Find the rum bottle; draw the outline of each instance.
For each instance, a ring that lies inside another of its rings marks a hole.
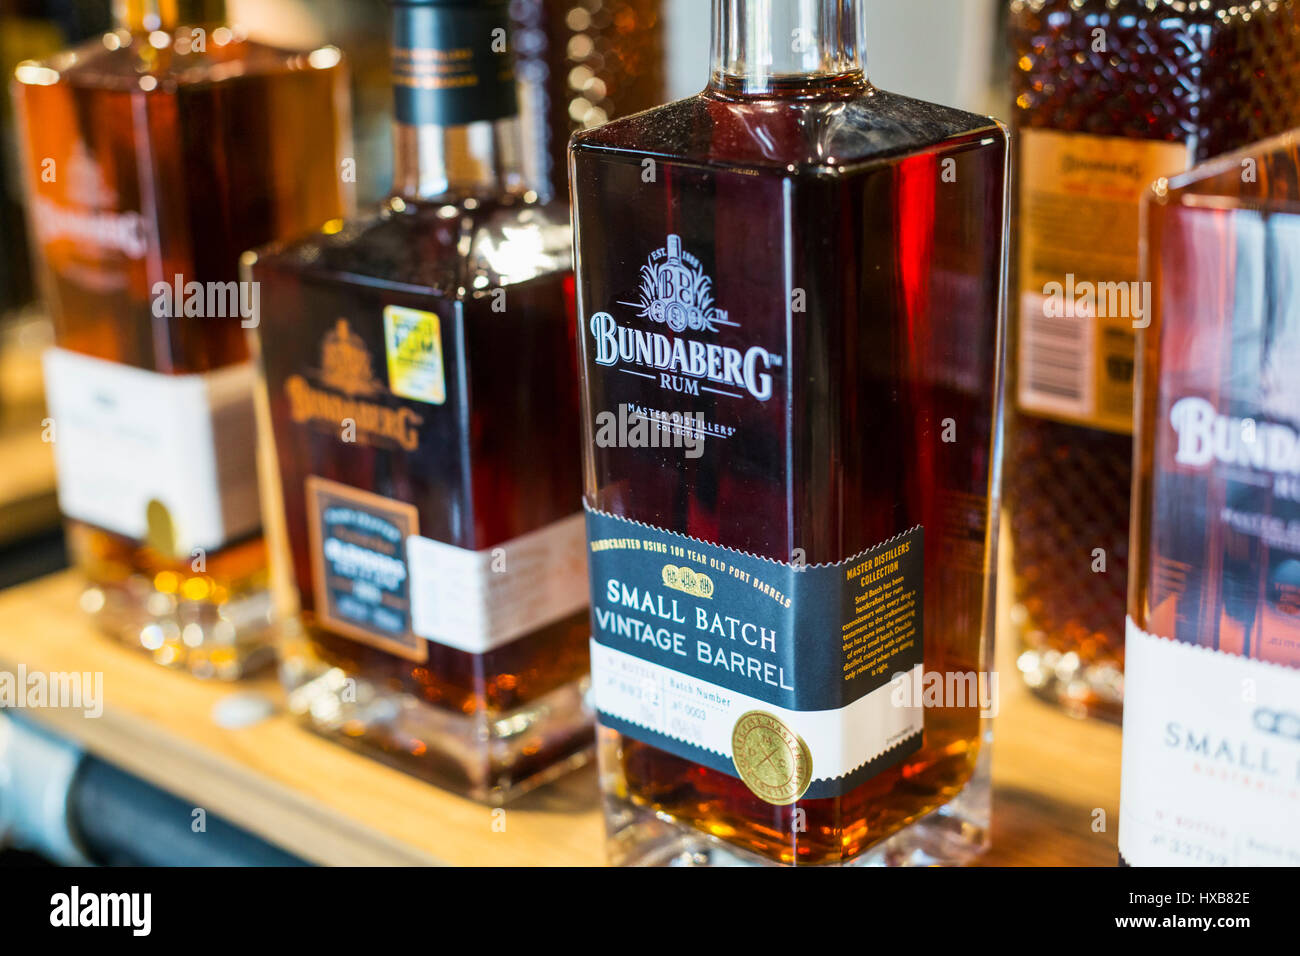
[[[1154,291],[1150,326],[1139,331],[1141,363],[1136,438],[1132,573],[1127,624],[1127,675],[1119,847],[1124,860],[1133,865],[1300,866],[1300,284],[1300,137],[1291,132],[1157,183],[1147,204],[1145,271]]]
[[[996,536],[1007,137],[995,120],[877,90],[867,79],[861,1],[717,0],[712,75],[702,94],[576,135],[571,150],[585,435],[585,492],[592,599],[592,665],[610,856],[617,863],[735,863],[819,864],[953,862],[977,855],[987,840],[987,691]]]
[[[1011,412],[1008,425],[1007,506],[1013,566],[1013,624],[1020,647],[1019,668],[1031,688],[1076,714],[1120,718],[1124,679],[1124,611],[1128,576],[1135,329],[1147,320],[1150,306],[1138,269],[1140,199],[1155,178],[1184,171],[1192,164],[1300,124],[1300,6],[1290,0],[1246,4],[1231,0],[1012,0],[1011,14],[1018,163],[1014,308]]]
[[[46,354],[45,371],[60,498],[74,561],[88,581],[81,603],[108,631],[164,663],[203,676],[236,677],[270,658],[267,579],[254,455],[253,375],[245,339],[257,290],[237,284],[239,255],[252,246],[313,227],[340,214],[349,198],[339,170],[348,148],[346,71],[336,48],[291,52],[252,42],[239,27],[224,24],[224,4],[210,0],[130,0],[117,5],[118,28],[49,60],[20,63],[14,85],[32,236],[39,260],[43,297],[55,324],[56,346]]]
[[[300,632],[287,641],[282,667],[292,710],[317,732],[484,802],[508,799],[588,758],[592,745],[591,715],[584,700],[588,670],[576,359],[571,236],[564,207],[541,203],[520,176],[516,91],[507,37],[507,3],[493,0],[397,0],[392,4],[396,166],[392,197],[361,219],[331,222],[320,232],[248,256],[249,278],[261,287],[261,318],[257,332],[289,556],[283,572],[300,610]]]

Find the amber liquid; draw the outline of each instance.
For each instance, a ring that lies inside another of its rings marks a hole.
[[[865,135],[911,113],[913,101],[839,81],[786,91],[782,97],[743,99],[712,92],[579,136],[574,149],[575,211],[584,315],[636,298],[636,264],[678,232],[714,279],[714,299],[744,331],[734,344],[757,342],[788,357],[777,393],[768,403],[654,393],[660,408],[736,425],[735,433],[693,460],[655,450],[598,448],[589,437],[586,495],[590,507],[778,561],[839,562],[918,524],[925,526],[925,671],[981,671],[988,588],[989,521],[999,383],[998,309],[1002,256],[1005,137],[988,119],[954,112],[927,148],[904,137],[890,149]],[[607,729],[621,753],[615,795],[775,861],[805,864],[842,863],[953,797],[970,778],[981,743],[978,707],[927,708],[922,749],[841,797],[774,806],[758,798],[741,780]],[[588,360],[584,368],[586,420],[623,402],[627,378]],[[806,294],[806,313],[788,314],[789,280]],[[645,153],[659,155],[656,186],[642,180]],[[956,182],[941,182],[940,163],[955,161]],[[951,419],[961,438],[946,444],[940,434]],[[858,161],[878,151],[894,157],[875,165]]]
[[[1040,129],[1187,144],[1189,162],[1204,159],[1300,124],[1300,8],[1288,0],[1253,10],[1223,1],[1204,9],[1126,0],[1015,0],[1011,6],[1011,43],[1017,64],[1013,80],[1016,129]],[[1133,450],[1132,435],[1058,421],[1015,406],[1007,430],[1007,497],[1017,630],[1035,662],[1031,684],[1075,713],[1119,720],[1129,559],[1129,513]],[[1106,571],[1095,571],[1094,549],[1105,550]],[[1097,30],[1104,31],[1106,50],[1096,50]],[[1010,395],[1017,395],[1014,365]],[[1012,309],[1019,308],[1019,295],[1011,295]],[[1008,355],[1018,355],[1014,336]],[[1079,276],[1095,282],[1114,278]],[[1107,677],[1088,677],[1090,668]]]
[[[311,228],[343,211],[345,195],[334,165],[346,133],[333,118],[344,89],[341,69],[307,69],[297,56],[241,40],[208,44],[207,54],[153,49],[145,37],[119,32],[112,50],[96,39],[74,57],[59,55],[47,64],[58,72],[57,83],[15,83],[30,200],[85,214],[128,211],[141,214],[148,251],[137,259],[80,237],[55,236],[39,246],[42,288],[60,347],[124,365],[175,375],[210,372],[248,359],[242,317],[160,318],[153,313],[152,289],[157,282],[230,282],[238,279],[239,254],[254,245]],[[76,563],[108,599],[95,598],[92,609],[106,611],[105,625],[118,629],[114,606],[186,602],[218,606],[266,587],[266,557],[260,536],[235,542],[205,555],[201,563],[78,521],[69,521],[69,539]],[[165,663],[179,663],[179,641],[174,644]],[[42,211],[38,205],[31,214],[39,237]],[[62,174],[43,176],[48,158]]]
[[[586,610],[539,628],[496,649],[478,655],[426,640],[427,658],[417,663],[339,632],[316,613],[323,597],[316,592],[306,486],[310,475],[415,506],[419,535],[472,551],[484,551],[574,515],[580,495],[572,273],[566,268],[506,286],[507,308],[494,311],[491,287],[458,299],[457,286],[471,283],[461,254],[470,237],[497,235],[529,208],[517,199],[483,200],[449,218],[449,204],[396,201],[377,216],[263,255],[252,272],[263,288],[263,322],[259,332],[296,588],[312,653],[325,665],[484,728],[490,723],[585,677],[588,667]],[[408,408],[422,418],[414,451],[361,433],[355,443],[341,440],[341,422],[295,421],[284,387],[288,378],[321,368],[321,341],[341,316],[364,343],[381,381],[386,349],[383,310],[388,304],[435,312],[440,316],[447,399],[441,406],[414,401],[385,390],[366,399],[389,409]],[[361,745],[405,769],[452,787],[474,789],[482,784],[475,766],[466,767],[430,736],[357,726],[343,730]],[[591,744],[588,732],[549,740],[509,765],[509,777],[520,780]]]
[[[1300,667],[1300,572],[1293,532],[1300,526],[1300,482],[1290,474],[1210,462],[1199,468],[1177,459],[1181,436],[1173,431],[1172,406],[1188,396],[1207,401],[1218,415],[1257,422],[1258,442],[1268,447],[1264,429],[1278,422],[1294,431],[1300,424],[1300,325],[1293,271],[1300,254],[1300,148],[1293,137],[1272,151],[1255,153],[1256,178],[1243,183],[1237,163],[1152,203],[1149,214],[1153,281],[1158,309],[1152,327],[1143,334],[1143,358],[1149,373],[1138,405],[1141,437],[1133,539],[1135,558],[1129,613],[1139,628],[1154,635],[1284,666]],[[1269,536],[1223,519],[1228,512],[1273,523]],[[1229,449],[1252,451],[1249,430],[1216,439]]]

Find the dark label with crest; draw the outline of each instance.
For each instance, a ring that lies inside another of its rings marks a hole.
[[[393,75],[396,120],[402,124],[450,126],[508,118],[517,112],[514,66],[510,48],[508,5],[500,0],[424,0],[424,2],[394,2]]]

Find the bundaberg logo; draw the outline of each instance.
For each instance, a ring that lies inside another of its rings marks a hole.
[[[1175,460],[1177,464],[1195,469],[1204,469],[1216,463],[1271,473],[1280,476],[1300,476],[1300,433],[1285,424],[1219,414],[1215,405],[1202,397],[1184,397],[1173,404],[1169,412],[1170,424],[1178,436]]]
[[[325,338],[322,345],[321,381],[325,385],[349,396],[371,396],[381,391],[381,387],[374,378],[370,355],[363,340],[352,332],[346,319],[339,318],[335,327]]]
[[[714,583],[710,576],[687,567],[678,567],[667,563],[662,570],[662,580],[665,586],[698,597],[711,600],[714,592]]]
[[[95,251],[114,251],[132,260],[142,260],[148,252],[149,231],[141,214],[136,211],[118,211],[119,196],[106,179],[103,171],[90,154],[81,139],[74,142],[66,162],[64,202],[58,202],[36,191],[32,198],[32,222],[43,245],[66,239]]]
[[[773,370],[781,367],[784,359],[757,345],[746,350],[650,330],[619,325],[611,312],[598,312],[591,316],[589,327],[594,342],[596,363],[603,366],[626,365],[650,370],[653,374],[629,368],[622,370],[656,380],[661,389],[698,396],[702,391],[740,399],[740,389],[762,402],[773,397]],[[655,251],[641,268],[638,301],[621,303],[637,310],[636,318],[647,319],[671,333],[693,332],[718,335],[725,327],[739,327],[714,301],[712,281],[697,258],[684,249],[680,235],[669,235],[666,246]]]
[[[341,434],[349,421],[354,423],[357,440],[370,444],[394,443],[404,450],[413,451],[420,446],[419,428],[424,418],[406,405],[391,407],[363,399],[383,396],[387,390],[374,374],[371,355],[363,339],[352,331],[347,320],[341,317],[322,342],[320,371],[315,376],[324,388],[314,388],[303,375],[293,375],[286,380],[285,391],[293,420],[299,423],[314,422]]]
[[[641,269],[640,311],[638,315],[666,325],[672,332],[697,331],[718,332],[718,323],[728,323],[727,313],[713,306],[712,279],[706,275],[698,259],[683,250],[682,241],[679,235],[669,235],[666,247],[657,250]]]

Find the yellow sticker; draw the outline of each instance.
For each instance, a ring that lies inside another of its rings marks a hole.
[[[440,323],[438,314],[392,305],[384,308],[385,337],[390,390],[396,395],[431,404],[444,404],[446,393]]]

